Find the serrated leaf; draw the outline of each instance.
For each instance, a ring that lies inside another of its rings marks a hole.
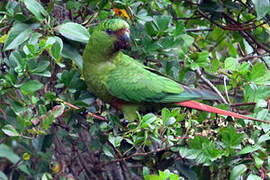
[[[154,16],[153,21],[157,27],[160,32],[162,32],[167,30],[172,19],[172,17],[170,16],[164,15],[160,15],[162,16]]]
[[[236,146],[240,144],[243,138],[243,135],[241,134],[236,133],[236,130],[232,127],[224,127],[226,128],[222,128],[219,132],[220,133],[222,137],[222,141],[226,146],[230,147],[232,146]]]
[[[237,59],[230,57],[228,58],[226,58],[225,63],[225,69],[227,70],[234,71],[238,71],[239,67],[239,64]]]
[[[183,34],[185,34],[185,29],[184,22],[182,21],[177,21],[176,24],[176,28],[174,32],[174,35],[177,36]]]
[[[14,137],[15,136],[20,136],[20,135],[15,128],[11,125],[7,124],[8,125],[5,125],[2,129],[3,132],[8,136]]]
[[[245,62],[243,62],[240,67],[239,70],[240,74],[245,75],[249,72],[249,67],[250,67],[249,63]]]
[[[4,46],[3,51],[5,51],[17,48],[20,45],[28,39],[32,31],[32,30],[29,25],[21,23],[16,23],[11,29],[5,42]]]
[[[46,17],[48,14],[46,10],[44,9],[42,5],[35,0],[24,0],[24,4],[25,4],[27,9],[34,14],[36,18],[40,21],[43,21],[44,20],[44,16]]]
[[[236,166],[231,170],[230,179],[231,180],[237,180],[237,178],[241,176],[247,169],[247,166],[243,164],[239,164],[241,165]]]
[[[264,64],[265,63],[256,63],[253,67],[249,77],[250,77],[251,82],[252,81],[256,81],[256,79],[261,77],[265,74],[266,70],[266,68]]]
[[[87,30],[86,28],[79,24],[71,22],[69,22],[64,24],[63,24],[57,27],[56,29],[58,29],[59,33],[68,39],[69,39],[80,42],[85,43],[87,43],[90,37],[90,35]]]
[[[30,80],[26,82],[19,88],[21,89],[23,93],[28,94],[33,93],[42,88],[43,86],[44,85],[37,80]]]

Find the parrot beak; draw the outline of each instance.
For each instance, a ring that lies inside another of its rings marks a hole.
[[[118,51],[122,49],[127,49],[128,51],[131,47],[130,42],[131,41],[130,37],[130,33],[129,29],[123,29],[121,30],[116,34],[117,38],[117,40],[115,44],[115,50]]]

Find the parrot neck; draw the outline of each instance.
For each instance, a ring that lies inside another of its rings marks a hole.
[[[84,54],[85,57],[91,57],[86,59],[88,60],[86,61],[91,61],[91,63],[96,63],[104,61],[108,61],[112,58],[116,56],[120,51],[116,52],[114,50],[114,45],[115,39],[113,39],[109,37],[105,34],[100,32],[94,32],[90,38],[90,39],[85,49]]]

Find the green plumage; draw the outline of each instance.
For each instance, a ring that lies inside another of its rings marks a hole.
[[[136,110],[149,106],[156,106],[160,107],[164,105],[173,104],[174,102],[178,102],[197,99],[218,99],[218,97],[213,93],[196,89],[189,88],[178,83],[162,75],[154,73],[153,70],[149,71],[149,68],[137,62],[132,58],[124,54],[120,51],[115,51],[115,45],[118,40],[116,35],[112,35],[105,32],[109,29],[115,32],[124,29],[128,29],[129,25],[124,20],[116,19],[112,19],[104,22],[99,25],[92,34],[83,54],[83,72],[85,80],[91,92],[104,101],[113,105],[118,106],[124,113],[125,117],[131,120],[136,119]]]

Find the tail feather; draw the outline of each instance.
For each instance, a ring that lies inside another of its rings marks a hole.
[[[198,99],[211,100],[220,100],[220,97],[215,93],[211,91],[199,89],[191,88],[185,86],[181,86],[184,88],[184,92],[183,93],[196,95],[200,98]]]
[[[227,111],[220,109],[204,104],[194,101],[183,101],[185,102],[181,102],[175,103],[180,106],[187,107],[191,108],[208,112],[219,114],[223,115],[230,116],[241,119],[246,119],[258,121],[262,121],[255,118],[250,117],[236,113],[228,111]]]

